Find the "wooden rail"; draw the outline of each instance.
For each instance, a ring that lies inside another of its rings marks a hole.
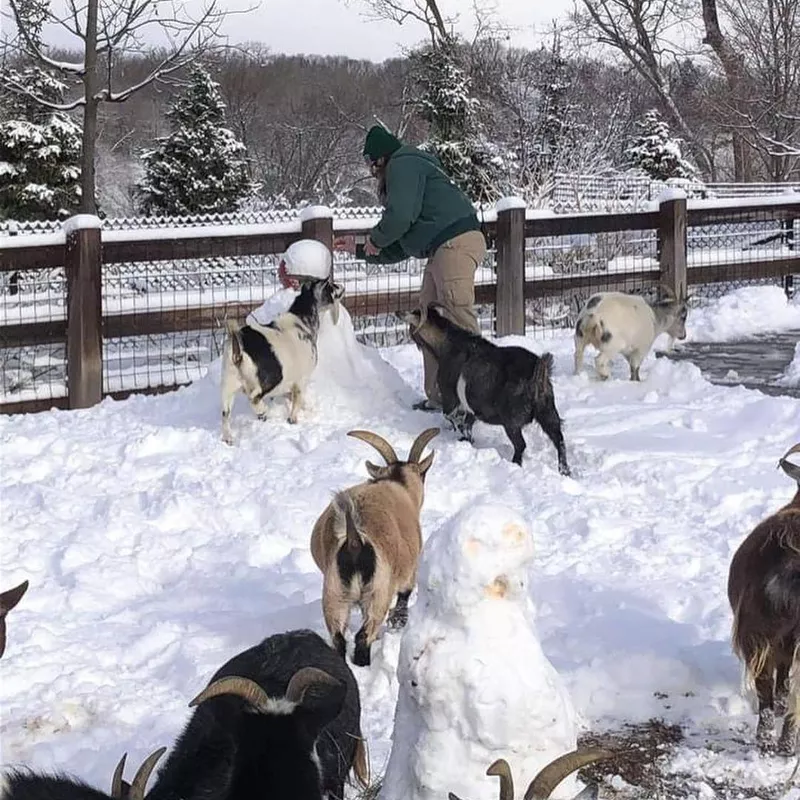
[[[498,204],[497,219],[482,226],[488,242],[496,248],[496,283],[476,285],[476,303],[494,305],[497,335],[525,333],[525,300],[557,296],[573,291],[629,290],[665,282],[678,294],[689,286],[737,279],[783,278],[800,272],[800,253],[765,261],[753,259],[692,267],[687,265],[687,230],[698,226],[776,221],[790,251],[794,248],[793,222],[800,218],[800,200],[791,202],[781,197],[714,205],[710,200],[688,206],[684,198],[665,200],[656,210],[632,213],[559,215],[528,213],[519,198],[507,198]],[[102,342],[107,339],[215,329],[225,317],[243,318],[253,307],[253,302],[228,301],[143,312],[102,314],[102,271],[106,265],[280,254],[298,238],[315,238],[332,246],[334,231],[331,211],[313,207],[300,216],[300,224],[265,225],[187,229],[179,231],[113,231],[102,235],[99,227],[68,228],[64,233],[40,235],[0,240],[0,273],[63,268],[66,279],[66,319],[0,325],[0,350],[43,344],[67,344],[67,398],[29,400],[0,404],[0,412],[15,413],[52,407],[75,408],[91,406],[103,398]],[[655,231],[658,242],[659,265],[649,270],[562,275],[532,279],[525,277],[525,243],[545,238],[627,232]],[[352,316],[389,315],[416,307],[417,288],[345,295],[345,305]],[[365,227],[340,221],[336,228],[336,236],[366,237]],[[106,392],[113,397],[124,397],[138,390]],[[156,393],[172,387],[153,387],[144,391]]]

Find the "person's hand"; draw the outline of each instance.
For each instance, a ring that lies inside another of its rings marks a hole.
[[[333,251],[346,252],[351,254],[355,254],[356,243],[355,236],[351,235],[342,236],[336,237],[333,242]]]
[[[364,251],[365,255],[370,256],[377,256],[380,252],[380,248],[376,247],[371,240],[368,238],[365,244]]]

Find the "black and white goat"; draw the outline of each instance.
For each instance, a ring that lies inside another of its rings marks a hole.
[[[743,662],[747,681],[753,684],[758,700],[758,721],[756,738],[759,749],[769,751],[775,747],[774,736],[775,716],[785,716],[777,748],[783,754],[794,754],[797,742],[798,719],[800,715],[800,467],[788,461],[789,456],[800,451],[798,443],[780,460],[779,465],[797,485],[797,491],[790,502],[756,526],[736,551],[730,565],[728,584],[728,596],[734,617],[732,638],[734,651]]]
[[[347,664],[322,638],[312,631],[298,630],[274,635],[232,658],[216,672],[208,686],[189,704],[196,708],[145,798],[152,800],[342,800],[346,778],[351,768],[365,786],[368,780],[366,758],[360,728],[360,700],[357,684]],[[107,795],[71,778],[11,771],[1,800],[109,800]],[[117,800],[144,800],[147,780],[165,747],[150,756],[129,787],[121,778],[125,756],[114,774],[111,796]]]
[[[539,356],[520,346],[498,346],[479,335],[461,328],[439,312],[440,305],[432,302],[425,313],[418,309],[401,316],[410,326],[412,339],[419,349],[427,349],[438,361],[437,379],[445,416],[466,441],[472,441],[472,428],[476,419],[490,425],[502,425],[514,448],[513,463],[521,465],[526,444],[521,430],[535,419],[557,449],[559,472],[564,475],[570,474],[559,414],[556,407],[551,378],[553,358],[549,352]]]
[[[227,323],[228,334],[223,353],[221,388],[222,402],[222,440],[232,445],[230,418],[234,395],[240,390],[246,395],[256,415],[262,419],[266,416],[267,408],[264,402],[265,398],[290,395],[289,423],[296,423],[298,412],[302,405],[302,394],[318,360],[317,337],[321,312],[332,307],[334,323],[338,321],[339,302],[344,292],[343,288],[328,279],[305,282],[289,310],[265,325],[254,323],[240,325],[231,319]]]
[[[1,658],[5,650],[6,640],[6,616],[19,602],[27,590],[29,585],[27,580],[14,588],[0,593],[0,656]]]

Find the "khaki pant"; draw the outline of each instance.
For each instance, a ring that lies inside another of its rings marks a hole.
[[[470,231],[450,239],[440,246],[428,260],[423,278],[419,299],[421,308],[427,309],[428,304],[435,301],[444,305],[452,321],[469,330],[479,333],[480,329],[473,306],[475,298],[474,281],[476,268],[484,259],[487,249],[485,238],[480,231]],[[441,407],[441,399],[436,380],[437,372],[437,361],[429,352],[423,351],[425,393],[430,403]]]

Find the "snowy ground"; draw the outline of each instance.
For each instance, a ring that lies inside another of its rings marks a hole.
[[[287,426],[281,404],[272,420],[257,422],[240,396],[234,411],[235,448],[220,443],[216,370],[191,386],[168,395],[105,402],[92,410],[0,418],[0,453],[2,589],[30,578],[31,588],[8,622],[8,646],[0,666],[0,763],[67,769],[105,791],[122,751],[135,763],[158,746],[171,744],[190,712],[186,705],[223,661],[271,633],[304,625],[324,633],[320,604],[321,581],[307,548],[311,527],[334,489],[364,478],[369,447],[343,435],[354,427],[374,429],[405,452],[415,436],[437,419],[408,409],[421,382],[420,357],[411,346],[383,352],[408,385],[393,401],[377,402],[369,390],[347,402],[329,402],[318,388],[302,424]],[[686,773],[691,797],[713,798],[716,781],[740,788],[742,798],[773,797],[794,766],[782,758],[760,758],[750,749],[755,719],[740,691],[740,669],[729,649],[730,615],[724,588],[732,552],[757,521],[790,499],[792,487],[775,467],[778,457],[800,438],[800,403],[739,388],[712,386],[692,364],[648,357],[641,384],[628,383],[625,363],[616,364],[613,381],[596,383],[589,356],[584,374],[573,378],[571,335],[544,342],[513,337],[504,340],[556,355],[555,389],[575,478],[560,477],[553,448],[535,426],[528,430],[528,456],[522,470],[510,463],[511,448],[502,431],[477,424],[475,448],[446,431],[431,443],[437,454],[428,478],[422,521],[425,538],[441,528],[456,512],[480,498],[502,502],[522,513],[533,530],[537,555],[530,583],[544,650],[567,683],[585,729],[602,730],[657,717],[683,725],[685,736],[667,769]],[[390,750],[400,633],[385,633],[370,668],[357,669],[373,774],[382,772]],[[730,329],[729,306],[721,303],[690,320],[690,336]],[[775,310],[766,302],[758,326],[768,329]]]

